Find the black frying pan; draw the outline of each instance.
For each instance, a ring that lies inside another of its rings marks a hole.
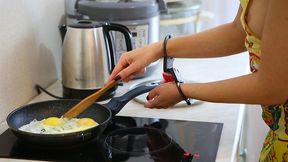
[[[21,140],[26,142],[48,146],[68,146],[72,144],[79,144],[87,142],[96,137],[100,136],[113,116],[114,116],[132,99],[139,95],[148,92],[158,85],[156,83],[137,87],[129,91],[123,95],[119,97],[113,97],[109,102],[105,104],[101,104],[95,103],[78,116],[80,118],[84,117],[88,117],[94,119],[99,125],[89,129],[82,131],[75,132],[62,134],[38,134],[26,132],[22,131],[18,129],[23,125],[30,123],[34,119],[41,120],[53,116],[60,117],[71,107],[79,102],[79,100],[56,100],[40,102],[27,105],[21,107],[17,109],[10,113],[6,119],[9,127],[16,136]]]

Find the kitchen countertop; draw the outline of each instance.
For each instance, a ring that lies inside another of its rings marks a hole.
[[[152,109],[144,108],[142,104],[132,99],[117,115],[122,116],[148,117],[168,119],[173,119],[195,121],[213,122],[224,123],[223,129],[216,161],[219,162],[226,162],[234,161],[235,156],[236,156],[238,140],[239,140],[241,123],[243,118],[244,105],[238,104],[230,104],[218,103],[202,102],[199,104],[189,106],[177,107],[166,109]],[[206,82],[225,79],[242,75],[247,73],[248,59],[246,54],[242,53],[242,54],[231,56],[225,58],[201,59],[175,59],[174,63],[174,67],[177,67],[182,75],[185,79],[194,82]],[[153,75],[142,79],[133,80],[128,83],[124,83],[123,86],[119,86],[116,92],[116,96],[120,95],[128,91],[131,86],[140,82],[158,79],[161,79],[162,68],[160,63]],[[61,96],[62,92],[61,80],[58,80],[48,87],[47,90],[57,95]],[[43,92],[30,101],[30,103],[35,102],[54,99]],[[0,133],[4,132],[7,128],[7,124],[5,122],[0,124]],[[9,161],[9,159],[0,159],[0,161]],[[15,161],[15,159],[11,159],[11,161]],[[102,101],[103,103],[108,101]]]

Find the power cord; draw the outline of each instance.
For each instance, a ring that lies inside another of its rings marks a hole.
[[[65,99],[62,97],[60,97],[53,94],[48,91],[39,85],[37,84],[36,83],[35,87],[37,91],[38,95],[39,94],[43,91],[44,92],[50,96],[55,98],[58,99]]]

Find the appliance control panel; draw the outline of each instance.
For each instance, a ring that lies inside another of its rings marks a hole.
[[[148,34],[149,26],[147,25],[137,25],[131,26],[127,26],[130,31],[131,31],[132,35],[132,45],[133,49],[139,48],[144,46],[148,44]],[[118,32],[115,32],[115,45],[116,59],[117,63],[122,53],[126,52],[126,48],[125,39],[122,33]]]

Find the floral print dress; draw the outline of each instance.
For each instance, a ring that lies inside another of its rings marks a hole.
[[[280,105],[274,105],[266,106],[262,105],[262,117],[265,122],[270,128],[270,129],[264,142],[261,152],[259,160],[261,162],[288,162],[288,102]],[[241,22],[244,29],[247,35],[245,41],[245,45],[249,54],[250,64],[250,68],[252,73],[257,72],[260,63],[261,57],[261,39],[251,30],[247,24],[246,19],[247,11],[249,8],[249,0],[240,0],[242,8]]]

